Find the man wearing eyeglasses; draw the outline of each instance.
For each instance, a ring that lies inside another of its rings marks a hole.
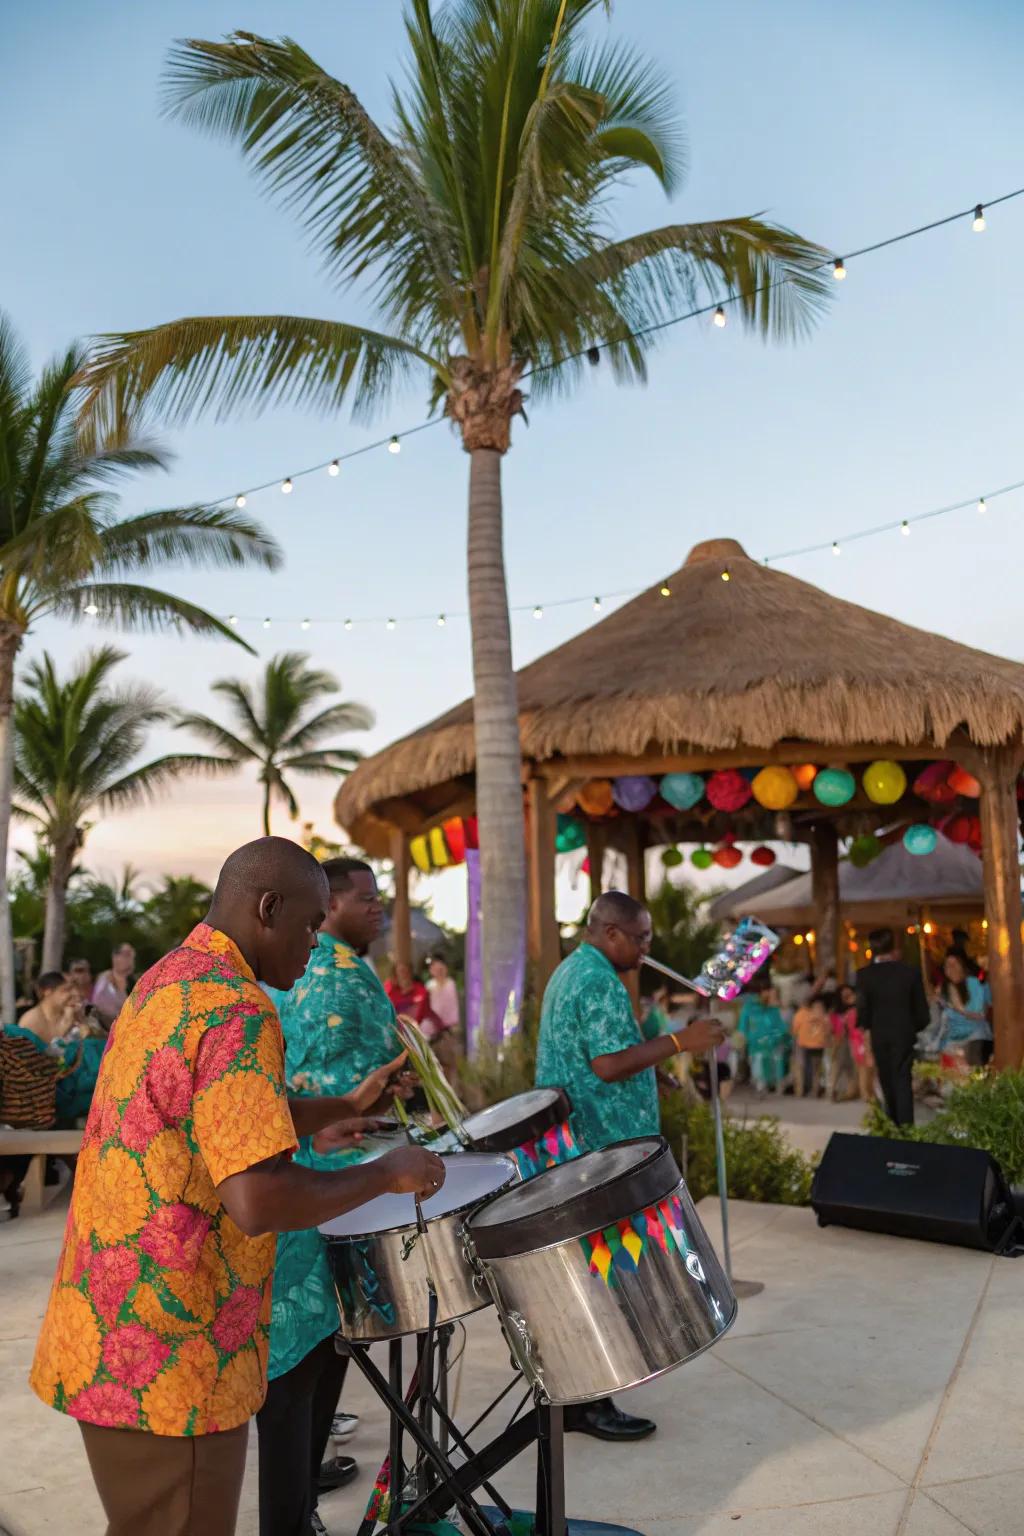
[[[698,1054],[718,1045],[725,1036],[717,1019],[700,1018],[689,1027],[645,1040],[633,1013],[631,999],[622,978],[639,967],[651,948],[652,920],[643,904],[622,892],[603,893],[591,907],[582,943],[557,967],[544,993],[538,1042],[536,1084],[565,1088],[572,1102],[571,1128],[583,1151],[593,1151],[630,1138],[660,1134],[656,1068],[682,1051]],[[610,1441],[637,1440],[654,1433],[654,1422],[622,1413],[609,1397],[568,1410],[564,1427]]]

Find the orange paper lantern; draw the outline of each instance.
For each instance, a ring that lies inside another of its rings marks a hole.
[[[714,863],[720,867],[728,869],[734,868],[742,861],[742,852],[733,845],[726,845],[715,850],[713,854]]]
[[[949,774],[947,782],[949,786],[956,794],[970,798],[976,798],[980,796],[981,788],[979,781],[964,768],[960,765],[956,765]]]
[[[795,767],[791,770],[800,790],[806,792],[811,789],[818,772],[817,767],[813,764],[807,763]]]
[[[584,783],[577,795],[578,805],[589,816],[598,817],[607,815],[614,807],[612,783],[606,779],[592,779]]]

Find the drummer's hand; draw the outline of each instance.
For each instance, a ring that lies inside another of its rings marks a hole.
[[[424,1200],[437,1193],[445,1181],[445,1164],[437,1154],[419,1146],[407,1146],[390,1151],[378,1160],[378,1167],[386,1172],[390,1190],[396,1193],[411,1193]]]
[[[319,1153],[330,1153],[359,1146],[365,1135],[385,1129],[394,1129],[390,1123],[373,1116],[342,1119],[332,1123],[315,1134],[312,1139],[313,1149]]]
[[[683,1050],[697,1055],[721,1044],[725,1037],[725,1032],[720,1020],[713,1018],[699,1018],[686,1029],[676,1032]]]
[[[414,1090],[415,1080],[413,1074],[401,1070],[407,1058],[407,1051],[402,1051],[396,1058],[373,1071],[347,1095],[348,1099],[361,1114],[384,1113],[390,1108],[395,1098],[408,1099]]]

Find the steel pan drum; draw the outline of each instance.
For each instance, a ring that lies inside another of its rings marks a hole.
[[[552,1404],[582,1402],[640,1384],[693,1358],[720,1338],[735,1321],[737,1302],[666,1143],[658,1136],[621,1143],[562,1164],[495,1197],[467,1220],[467,1233],[503,1319],[511,1347],[527,1380]]]
[[[582,1150],[574,1139],[569,1123],[571,1101],[564,1088],[542,1087],[521,1093],[470,1116],[463,1122],[462,1130],[472,1146],[480,1151],[507,1153],[513,1157],[523,1180],[529,1180],[546,1169],[578,1156]]]
[[[446,1179],[442,1189],[421,1204],[428,1231],[420,1235],[412,1194],[385,1194],[319,1227],[327,1245],[340,1310],[340,1330],[345,1337],[362,1341],[392,1338],[428,1329],[429,1273],[438,1297],[437,1324],[449,1323],[490,1303],[490,1294],[465,1252],[463,1226],[466,1215],[491,1196],[513,1184],[517,1177],[514,1161],[501,1155],[461,1153],[445,1159]]]

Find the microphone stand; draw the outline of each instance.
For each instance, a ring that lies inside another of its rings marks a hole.
[[[764,1290],[763,1282],[737,1280],[733,1278],[730,1247],[726,1157],[718,1072],[717,1047],[711,1047],[707,1055],[715,1139],[717,1179],[719,1189],[722,1233],[722,1247],[725,1272],[738,1298],[748,1298]],[[692,991],[697,991],[694,983],[650,956],[644,956],[642,963]]]

